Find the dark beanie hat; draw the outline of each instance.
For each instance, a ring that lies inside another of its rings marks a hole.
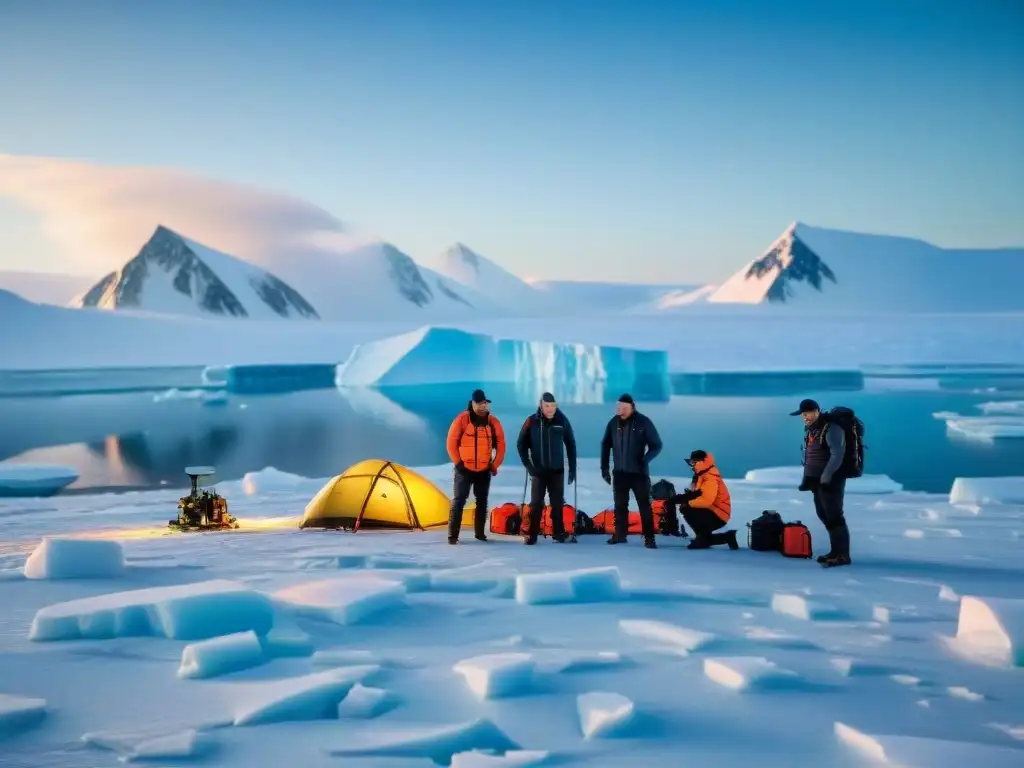
[[[626,403],[632,405],[636,405],[633,398],[630,394],[626,393],[618,397],[618,402],[622,403]]]

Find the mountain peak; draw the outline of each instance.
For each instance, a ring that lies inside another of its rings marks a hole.
[[[316,310],[293,288],[275,276],[247,262],[189,240],[160,223],[137,254],[120,269],[106,275],[73,304],[77,306],[113,310],[126,308],[173,314],[202,314],[241,318],[252,317],[264,319],[293,318],[319,319]]]
[[[456,242],[447,249],[442,256],[443,260],[448,262],[453,261],[460,261],[478,271],[480,267],[482,257],[466,245],[460,242]]]

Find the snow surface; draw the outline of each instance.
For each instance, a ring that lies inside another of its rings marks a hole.
[[[671,371],[702,372],[849,370],[870,366],[930,364],[971,364],[1024,359],[1024,313],[966,316],[962,314],[902,315],[896,323],[890,314],[861,315],[853,323],[848,316],[821,314],[811,323],[797,313],[729,305],[714,313],[693,313],[683,325],[658,317],[598,312],[556,322],[551,317],[507,319],[480,312],[444,323],[473,333],[537,342],[630,348],[639,346],[667,352]],[[0,323],[20,330],[0,343],[6,369],[62,369],[61,378],[39,371],[27,382],[31,390],[86,387],[67,381],[67,368],[92,381],[110,379],[105,370],[112,367],[141,368],[153,390],[198,387],[200,380],[183,380],[179,366],[309,363],[337,364],[347,358],[354,346],[409,332],[441,321],[427,313],[367,313],[349,322],[313,322],[245,321],[71,309],[32,304],[0,291]],[[15,382],[0,372],[0,389],[7,391]],[[199,337],[202,344],[185,344],[182,339]],[[817,342],[828,337],[828,346]]]
[[[357,346],[344,364],[338,367],[337,384],[344,387],[387,387],[474,382],[483,385],[494,383],[514,384],[528,391],[533,399],[545,391],[557,391],[561,397],[577,402],[603,402],[606,389],[621,391],[634,389],[639,383],[645,386],[660,386],[666,396],[670,390],[667,353],[659,351],[569,343],[539,342],[495,337],[447,328],[425,327],[412,332]]]
[[[297,530],[298,517],[281,519],[283,510],[300,510],[324,480],[278,487],[253,475],[253,493],[231,496],[242,527],[223,534],[166,534],[166,519],[180,491],[0,500],[5,535],[0,550],[0,710],[5,765],[86,768],[161,756],[172,765],[213,764],[226,768],[272,765],[431,765],[494,766],[554,763],[607,766],[856,764],[857,754],[837,722],[884,745],[882,757],[903,766],[1017,765],[1022,754],[1019,670],[1007,667],[1020,645],[1024,504],[953,505],[945,495],[895,491],[883,497],[852,493],[845,504],[853,536],[854,566],[839,570],[750,550],[687,552],[684,541],[659,536],[659,550],[604,544],[605,536],[581,536],[577,544],[525,546],[514,536],[448,547],[443,532],[337,534]],[[128,566],[119,580],[29,581],[20,572],[43,536],[120,541]],[[738,482],[731,484],[737,528],[771,506],[810,525],[817,540],[825,537],[805,493]],[[348,598],[368,595],[377,581],[404,587],[403,604],[349,624],[325,619]],[[580,461],[580,507],[593,514],[612,503],[595,461]],[[60,715],[19,722],[6,715],[12,701],[31,699]],[[522,475],[511,474],[491,488],[495,505],[522,493]],[[826,604],[845,614],[844,619],[805,618]],[[415,468],[442,483],[451,467]],[[595,722],[622,722],[613,730],[585,735]],[[903,535],[911,527],[926,532],[921,539]],[[961,537],[929,533],[956,528]]]
[[[944,249],[910,238],[865,234],[793,224],[758,258],[745,265],[706,298],[710,304],[746,304],[779,303],[805,309],[856,312],[1002,312],[1024,310],[1024,297],[1018,287],[1024,283],[1024,249],[959,250]]]
[[[79,476],[77,469],[67,466],[7,462],[0,464],[0,497],[37,496],[47,496],[52,495],[78,480]]]
[[[802,481],[804,469],[800,466],[788,466],[786,467],[760,468],[748,471],[743,479],[744,483],[770,488],[798,488]],[[853,494],[886,494],[895,493],[903,490],[903,486],[885,475],[873,474],[866,474],[858,478],[847,479],[846,492]]]
[[[80,539],[69,537],[48,537],[44,538],[28,557],[23,570],[25,578],[35,580],[100,578],[115,578],[125,575],[125,560],[123,548],[120,542],[100,539]]]

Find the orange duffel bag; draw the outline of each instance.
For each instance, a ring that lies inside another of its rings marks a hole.
[[[506,535],[518,535],[523,528],[524,517],[522,513],[527,507],[520,508],[520,506],[512,503],[506,503],[492,509],[490,513],[490,531],[495,534]]]
[[[610,534],[614,534],[614,510],[608,509],[594,516],[593,520],[596,531]],[[628,516],[627,533],[632,534],[638,534],[642,532],[642,524],[640,515],[638,511],[629,511]]]

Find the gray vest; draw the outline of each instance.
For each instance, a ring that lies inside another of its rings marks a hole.
[[[805,447],[803,460],[804,468],[804,475],[808,477],[820,477],[823,473],[831,455],[825,439],[825,428],[826,424],[822,421],[806,431],[805,440]]]

